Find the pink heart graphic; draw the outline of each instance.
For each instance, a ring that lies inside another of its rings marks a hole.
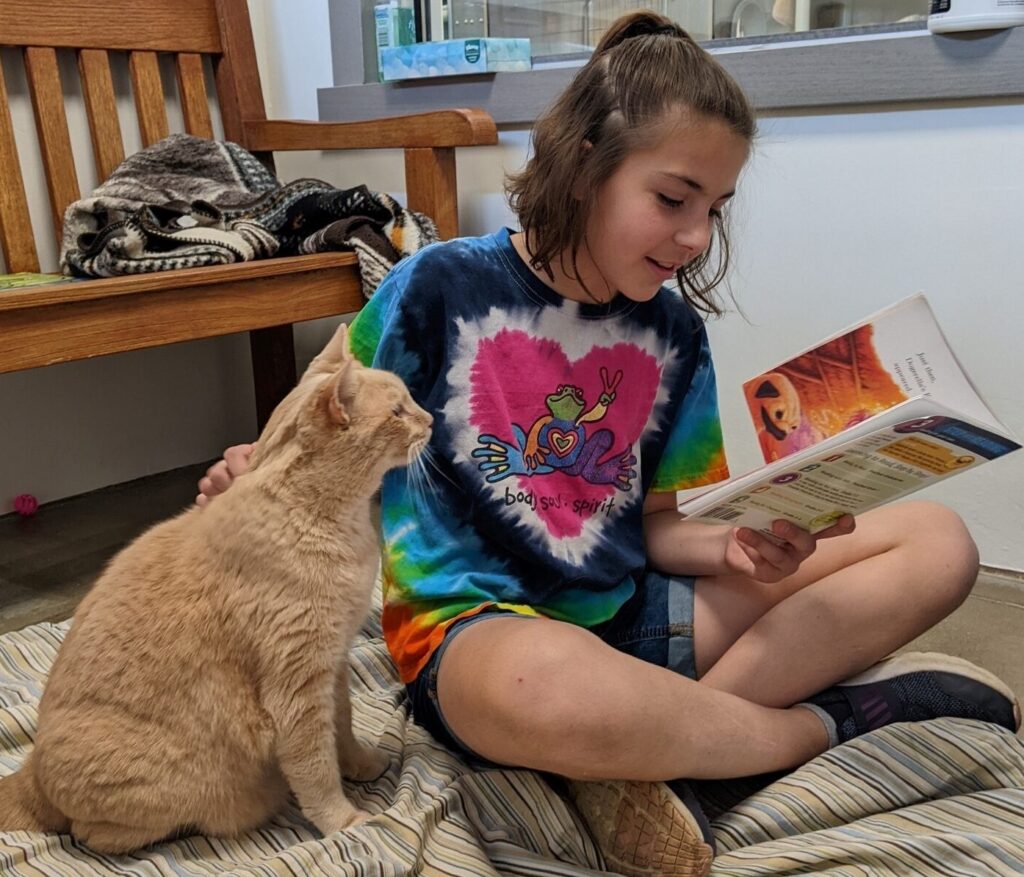
[[[639,438],[653,406],[661,376],[661,368],[655,357],[634,343],[623,342],[593,348],[582,357],[572,362],[557,341],[532,336],[523,330],[503,329],[491,338],[480,340],[470,374],[470,422],[481,435],[490,435],[518,447],[514,424],[527,436],[538,419],[552,416],[547,397],[556,395],[561,386],[572,385],[580,389],[585,404],[574,423],[552,424],[548,430],[549,450],[547,465],[557,467],[559,459],[567,457],[578,443],[577,424],[584,430],[582,455],[599,431],[609,431],[611,440],[607,449],[596,459],[602,462],[629,452],[639,458]],[[586,522],[596,514],[612,514],[615,496],[624,493],[612,483],[592,483],[582,476],[557,470],[549,472],[518,475],[494,483],[495,495],[527,503],[555,539],[579,536]],[[602,379],[602,367],[606,376],[623,375],[604,413],[595,410],[607,388]],[[597,419],[580,421],[589,413]]]
[[[567,457],[577,445],[578,437],[576,432],[570,432],[566,433],[552,428],[547,434],[547,438],[551,444],[551,450],[560,458]]]

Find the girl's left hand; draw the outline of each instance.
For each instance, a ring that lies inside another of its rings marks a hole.
[[[775,520],[771,529],[783,543],[778,544],[750,528],[736,528],[729,533],[725,554],[725,563],[730,572],[744,575],[759,582],[775,583],[795,573],[804,561],[815,552],[818,540],[851,533],[855,528],[855,521],[852,515],[846,515],[831,527],[814,535],[795,525],[783,520]]]

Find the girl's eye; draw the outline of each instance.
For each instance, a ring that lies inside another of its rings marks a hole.
[[[674,199],[662,193],[658,193],[657,198],[666,207],[673,209],[680,207],[684,204],[683,200]]]

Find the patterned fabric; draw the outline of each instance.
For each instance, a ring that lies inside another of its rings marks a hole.
[[[64,217],[61,263],[63,272],[88,277],[107,277],[230,263],[255,259],[349,249],[355,250],[360,265],[364,296],[369,298],[389,269],[399,260],[438,238],[435,225],[427,216],[406,210],[386,193],[373,193],[362,185],[342,190],[318,180],[304,179],[281,185],[252,154],[235,144],[176,133],[127,158],[90,196],[70,204]]]
[[[621,295],[606,305],[582,304],[563,298],[537,279],[516,253],[506,229],[495,235],[457,240],[427,248],[395,268],[354,322],[350,336],[356,356],[402,376],[416,401],[435,417],[428,468],[412,467],[387,474],[383,489],[385,635],[404,681],[414,680],[455,620],[493,606],[554,618],[589,627],[610,619],[646,576],[641,507],[649,490],[672,491],[727,478],[712,364],[703,323],[679,293],[663,287],[649,302],[636,303]]]
[[[578,877],[597,874],[602,863],[573,809],[539,774],[520,770],[470,771],[458,757],[440,747],[409,717],[402,686],[389,659],[376,622],[370,622],[352,654],[354,720],[358,734],[379,741],[391,756],[391,769],[374,783],[345,785],[355,803],[375,814],[374,819],[348,832],[322,837],[291,808],[262,829],[232,840],[191,836],[118,858],[95,854],[63,834],[0,833],[0,872],[7,877],[64,877],[74,874],[114,877],[237,875],[241,877],[363,877],[369,875],[444,877],[535,875]],[[765,877],[814,873],[855,877],[999,875],[1024,874],[1024,748],[1019,740],[995,726],[959,720],[891,726],[833,750],[737,804],[753,788],[750,782],[699,784],[698,793],[705,801],[733,802],[712,824],[720,853],[712,868],[713,877]],[[0,774],[10,773],[22,762],[35,732],[38,700],[47,674],[69,624],[42,624],[0,637]]]

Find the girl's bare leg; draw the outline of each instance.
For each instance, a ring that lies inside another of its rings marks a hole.
[[[450,643],[441,661],[437,689],[442,714],[457,737],[477,753],[496,762],[554,772],[575,779],[618,779],[661,780],[674,777],[711,778],[754,774],[797,766],[827,748],[827,737],[821,721],[807,709],[769,709],[617,651],[583,628],[551,620],[500,617],[464,628]]]
[[[737,577],[698,579],[695,601],[695,655],[701,683],[766,706],[788,706],[870,666],[919,635],[953,611],[968,595],[978,574],[978,550],[960,519],[946,507],[928,503],[908,503],[883,507],[860,517],[854,534],[824,541],[794,576],[771,586]]]

